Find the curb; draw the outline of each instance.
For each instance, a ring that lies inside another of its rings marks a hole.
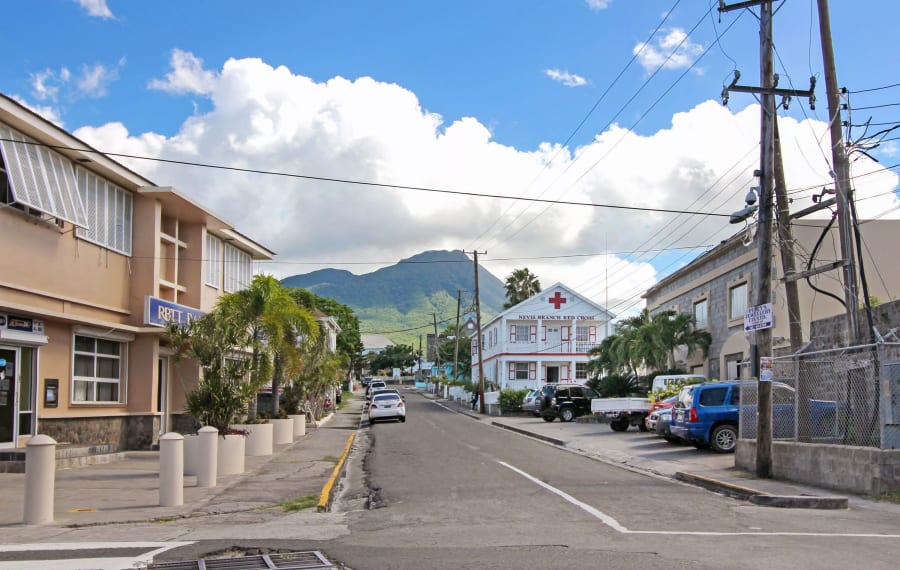
[[[517,433],[550,443],[558,446],[565,447],[565,442],[561,440],[539,434],[518,428],[504,424],[499,422],[493,421],[491,425]]]
[[[338,478],[342,473],[347,456],[348,456],[355,438],[355,432],[349,436],[344,450],[329,479],[323,487],[317,507],[317,512],[323,512],[327,511],[330,505],[335,484]]]
[[[774,495],[751,488],[687,472],[678,472],[673,476],[676,480],[695,485],[730,497],[748,501],[753,504],[766,507],[816,509],[824,510],[847,509],[849,505],[848,497],[834,496],[804,496]]]

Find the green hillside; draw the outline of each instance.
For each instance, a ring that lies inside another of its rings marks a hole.
[[[321,296],[332,298],[353,308],[360,321],[362,333],[382,333],[396,343],[410,344],[418,348],[419,336],[433,332],[433,313],[437,316],[439,332],[456,319],[457,290],[462,289],[463,309],[473,302],[474,278],[473,261],[461,251],[427,251],[403,260],[396,264],[364,275],[355,275],[345,270],[325,269],[282,279],[284,286],[305,288]],[[501,311],[505,298],[505,288],[501,280],[480,266],[479,279],[483,320]]]

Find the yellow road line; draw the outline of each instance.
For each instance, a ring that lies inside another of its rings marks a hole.
[[[352,444],[356,434],[351,434],[348,439],[343,452],[329,479],[324,486],[321,492],[317,508],[317,512],[322,512],[327,511],[331,499],[331,495],[334,486],[343,468],[344,463],[351,449]]]

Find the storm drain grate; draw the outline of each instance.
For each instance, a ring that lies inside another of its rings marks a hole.
[[[332,569],[336,568],[318,551],[297,552],[246,556],[238,557],[206,559],[191,561],[150,563],[146,570],[268,570],[272,569],[289,570]]]

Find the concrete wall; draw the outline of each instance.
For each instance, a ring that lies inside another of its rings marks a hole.
[[[775,441],[773,445],[772,454],[773,476],[778,479],[784,479],[840,491],[871,495],[900,491],[900,450],[885,450],[829,444],[813,444]],[[756,458],[756,441],[739,440],[735,456],[735,466],[755,472]]]

